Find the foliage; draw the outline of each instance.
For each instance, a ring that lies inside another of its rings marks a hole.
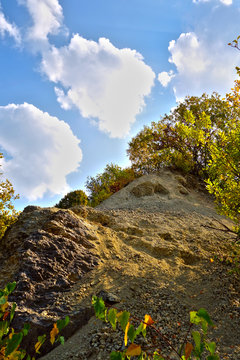
[[[6,230],[9,226],[15,222],[19,214],[14,208],[12,201],[18,199],[19,197],[18,195],[14,195],[14,190],[12,184],[7,180],[3,180],[5,181],[0,181],[0,239],[2,238]],[[1,153],[0,154],[0,159],[3,157]],[[2,173],[0,173],[1,177]]]
[[[87,205],[88,203],[88,198],[85,192],[81,190],[77,190],[70,192],[63,197],[59,202],[59,203],[55,205],[55,207],[65,209],[71,208],[71,207],[79,205]]]
[[[218,141],[210,145],[211,157],[208,166],[209,179],[207,181],[207,188],[210,193],[214,194],[219,212],[222,214],[227,216],[236,222],[236,230],[239,234],[240,228],[240,148],[240,122],[238,118],[233,118],[226,122],[224,128],[218,131]],[[240,108],[240,81],[236,79],[235,85],[231,93],[227,94],[226,98],[231,108]]]
[[[131,141],[127,151],[133,167],[135,171],[141,171],[145,173],[149,173],[157,171],[163,167],[169,167],[191,173],[201,177],[207,177],[206,166],[211,158],[210,149],[210,144],[215,141],[218,130],[224,128],[226,121],[234,117],[238,119],[240,112],[239,108],[229,106],[228,100],[222,100],[217,93],[213,93],[210,97],[204,93],[201,97],[186,97],[184,101],[177,106],[169,115],[165,115],[159,122],[153,122],[150,127],[146,127],[135,137]]]
[[[11,323],[13,319],[16,307],[16,305],[14,302],[11,306],[8,302],[8,296],[12,293],[16,286],[16,282],[8,284],[3,290],[0,290],[0,360],[20,360],[24,359],[29,360],[35,360],[35,358],[27,354],[25,350],[20,348],[20,346],[24,336],[27,336],[30,328],[30,324],[24,324],[24,325],[21,331],[17,332],[11,327]],[[69,317],[67,317],[63,320],[60,320],[55,323],[50,333],[50,341],[52,345],[56,342],[64,343],[64,339],[59,333],[69,322]],[[40,354],[40,349],[46,340],[47,338],[46,334],[38,337],[38,341],[34,346],[36,354]]]
[[[127,168],[123,169],[117,165],[111,164],[106,166],[103,172],[99,174],[94,177],[88,177],[86,184],[86,186],[90,193],[89,197],[91,206],[96,206],[109,197],[114,193],[118,191],[135,179],[135,173],[131,168]]]
[[[161,354],[160,345],[156,340],[156,336],[165,342],[166,347],[171,349],[171,352],[174,352],[178,359],[185,360],[193,359],[197,360],[201,360],[204,354],[206,360],[217,360],[220,358],[216,354],[216,343],[208,341],[207,336],[208,327],[213,325],[209,315],[205,309],[190,312],[190,325],[188,333],[186,334],[183,343],[179,346],[179,350],[174,348],[166,336],[162,334],[160,330],[155,326],[151,316],[146,314],[143,321],[133,317],[126,311],[119,311],[114,308],[107,308],[103,300],[93,295],[92,302],[96,317],[106,322],[110,323],[115,331],[118,323],[124,333],[124,341],[125,349],[122,351],[115,351],[111,353],[110,360],[121,360],[135,358],[139,360],[160,360],[169,359],[169,357]],[[138,338],[140,335],[146,338],[148,328],[152,330],[150,339],[145,349],[144,345],[141,345]],[[191,331],[194,325],[200,327],[200,330]],[[187,339],[190,332],[192,337],[192,341],[188,343]],[[133,326],[137,323],[139,324],[137,327]]]

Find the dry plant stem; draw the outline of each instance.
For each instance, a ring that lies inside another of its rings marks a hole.
[[[193,325],[192,322],[189,326],[189,328],[186,333],[183,343],[180,348],[180,356],[181,358],[183,348],[184,346],[185,343],[186,345],[187,337],[189,334]]]

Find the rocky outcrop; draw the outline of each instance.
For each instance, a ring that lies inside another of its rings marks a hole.
[[[75,216],[72,212],[54,209],[43,209],[29,205],[22,213],[17,223],[12,226],[0,243],[1,264],[0,269],[2,286],[9,281],[15,280],[18,284],[10,300],[17,302],[18,306],[15,319],[15,327],[21,327],[24,322],[30,322],[32,330],[30,338],[33,345],[33,338],[42,333],[49,331],[54,319],[62,318],[71,313],[69,308],[63,303],[56,303],[56,299],[64,292],[68,292],[72,285],[99,264],[100,259],[96,252],[94,243],[90,241],[94,236],[90,227],[82,220]],[[80,326],[87,322],[92,314],[91,308],[79,309],[78,313],[73,315],[71,325],[65,331],[65,335],[69,337]],[[30,344],[25,341],[28,351],[32,350]],[[48,316],[43,315],[48,308]]]
[[[64,337],[69,338],[64,347],[59,347],[45,356],[45,360],[104,360],[109,358],[109,351],[122,347],[122,335],[113,333],[108,326],[94,320],[91,308],[91,295],[101,294],[109,303],[128,310],[139,317],[150,314],[164,333],[172,337],[173,345],[178,333],[185,334],[188,327],[188,312],[204,306],[218,325],[214,332],[212,339],[221,339],[220,353],[226,354],[226,359],[237,360],[240,352],[239,332],[240,310],[239,303],[240,283],[238,278],[228,274],[228,267],[215,259],[220,258],[231,249],[233,235],[226,232],[224,225],[231,227],[230,222],[216,214],[212,200],[193,179],[188,180],[179,174],[164,171],[158,175],[144,176],[134,181],[94,209],[89,207],[79,206],[66,210],[52,208],[26,207],[19,219],[8,231],[0,243],[0,281],[3,286],[7,281],[17,280],[17,287],[11,300],[17,301],[16,327],[28,320],[32,326],[32,334],[29,343],[24,344],[29,351],[37,335],[49,332],[53,322],[69,314],[72,323],[65,330]],[[50,347],[47,343],[44,351],[49,351]]]

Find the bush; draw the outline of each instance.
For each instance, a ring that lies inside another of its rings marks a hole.
[[[85,192],[81,190],[76,190],[71,192],[70,192],[61,199],[58,204],[55,205],[55,207],[65,209],[71,208],[71,207],[79,205],[87,205],[88,203],[88,198]]]
[[[99,174],[94,177],[89,177],[86,183],[86,186],[90,193],[89,197],[89,201],[91,206],[96,206],[109,197],[114,193],[118,191],[135,179],[135,174],[132,168],[128,168],[122,169],[120,166],[112,164],[105,166],[103,173]]]
[[[14,204],[13,206],[12,201],[18,199],[19,197],[18,195],[14,195],[15,193],[12,184],[7,180],[0,182],[0,239],[2,238],[7,228],[11,225],[17,220],[19,213],[14,208]],[[4,157],[2,155],[0,152],[0,159]],[[0,173],[1,177],[2,173]]]

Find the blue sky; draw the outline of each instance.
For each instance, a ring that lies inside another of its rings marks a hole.
[[[12,182],[20,196],[15,205],[19,210],[30,204],[53,206],[67,191],[83,188],[88,176],[94,176],[103,170],[106,165],[112,162],[121,166],[129,165],[126,153],[128,142],[145,125],[158,120],[187,95],[199,95],[216,91],[223,95],[230,90],[236,77],[235,66],[240,66],[240,52],[226,45],[239,34],[240,0],[34,0],[0,0],[0,150],[4,155],[1,165],[5,176]]]

